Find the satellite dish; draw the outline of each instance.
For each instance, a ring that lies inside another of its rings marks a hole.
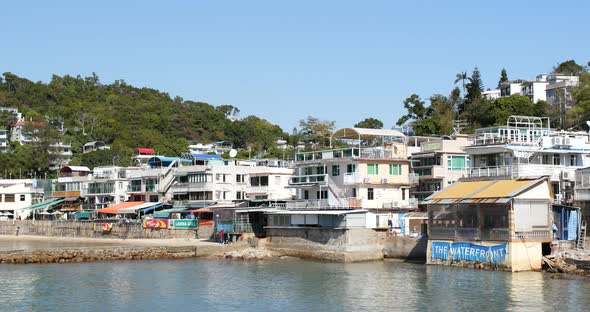
[[[232,148],[229,152],[230,159],[231,158],[233,158],[237,156],[237,150],[233,149]]]

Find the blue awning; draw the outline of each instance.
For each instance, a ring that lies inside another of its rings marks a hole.
[[[191,156],[193,159],[212,160],[220,160],[224,159],[219,155],[209,154],[191,154]]]

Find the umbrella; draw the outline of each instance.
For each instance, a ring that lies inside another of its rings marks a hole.
[[[8,211],[3,214],[6,216],[13,216],[14,214]]]

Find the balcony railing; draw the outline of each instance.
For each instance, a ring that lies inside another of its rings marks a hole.
[[[569,180],[573,180],[575,170],[581,167],[567,167],[564,165],[554,165],[532,164],[515,164],[508,166],[482,167],[476,168],[470,168],[469,175],[471,177],[487,177],[506,176],[515,178],[548,176],[553,180],[562,179]],[[567,175],[568,178],[564,178],[564,174]]]
[[[296,154],[295,158],[297,162],[317,161],[329,159],[352,158],[381,159],[401,158],[406,156],[396,154],[393,150],[380,148],[356,148],[352,147],[352,148],[318,151],[298,153]]]
[[[356,173],[345,173],[343,176],[343,184],[346,185],[352,185],[359,184],[363,183],[363,177],[360,175]]]
[[[331,201],[327,199],[303,200],[287,201],[285,207],[288,210],[317,210],[340,209],[357,209],[362,207],[362,203],[360,199],[354,198],[340,198],[342,199],[333,200]]]
[[[327,175],[325,174],[318,174],[314,175],[308,175],[294,176],[289,179],[289,184],[291,185],[306,184],[311,183],[326,182],[327,180]]]

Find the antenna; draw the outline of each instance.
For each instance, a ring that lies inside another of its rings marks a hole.
[[[233,149],[232,148],[229,152],[230,159],[231,158],[233,158],[237,156],[237,150]]]

